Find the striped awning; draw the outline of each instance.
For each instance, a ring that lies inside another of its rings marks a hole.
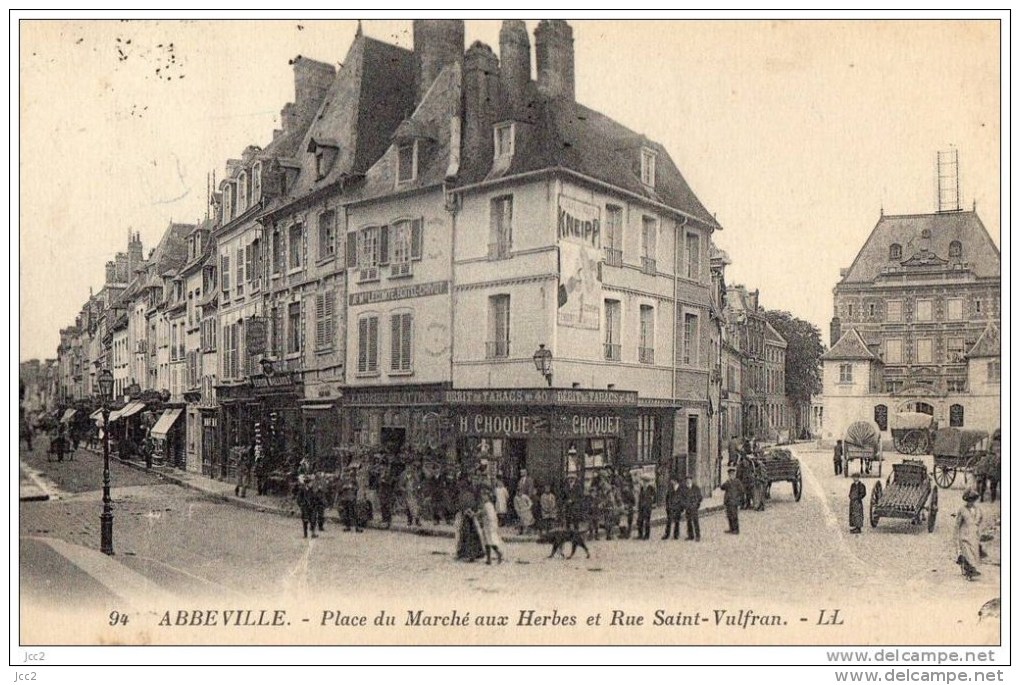
[[[130,416],[144,409],[146,403],[138,401],[128,402],[126,406],[119,410],[111,413],[110,418],[111,422]]]
[[[150,436],[155,438],[166,439],[168,433],[183,411],[179,408],[165,410],[156,423],[150,431]]]

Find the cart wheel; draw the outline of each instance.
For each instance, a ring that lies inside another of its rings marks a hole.
[[[798,471],[796,479],[793,482],[793,491],[796,502],[801,500],[803,486],[801,473]]]
[[[904,435],[901,441],[901,452],[908,454],[916,454],[918,448],[919,436],[916,431],[910,431],[905,435]]]
[[[894,447],[898,453],[905,454],[910,453],[904,445],[904,441],[902,436],[898,436],[894,435],[893,437],[894,443]]]
[[[876,508],[881,498],[882,488],[881,482],[877,482],[873,487],[869,505],[869,514],[870,524],[873,528],[877,526],[879,519]]]
[[[933,469],[933,474],[935,481],[939,487],[948,488],[952,485],[955,480],[956,474],[956,468],[937,465]]]
[[[938,487],[933,487],[930,500],[928,520],[927,525],[929,533],[933,533],[935,528],[938,509]]]

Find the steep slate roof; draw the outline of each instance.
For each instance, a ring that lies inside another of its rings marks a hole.
[[[851,328],[842,336],[832,348],[822,355],[821,360],[877,360],[877,357],[872,353],[856,328]]]
[[[427,91],[421,102],[409,118],[400,123],[393,137],[394,141],[419,139],[419,165],[417,178],[412,182],[400,185],[400,190],[443,183],[449,166],[451,146],[450,133],[450,118],[458,114],[461,103],[461,66],[455,63],[444,68]],[[358,190],[359,198],[373,198],[393,192],[396,177],[397,145],[390,145],[384,155],[366,172],[364,184]]]
[[[339,180],[344,176],[363,174],[389,147],[392,133],[412,109],[414,94],[414,60],[411,51],[361,35],[356,37],[338,74],[326,93],[324,100],[295,155],[300,160],[301,170],[289,196],[295,199]],[[315,155],[307,151],[317,145],[335,146],[337,151],[333,166],[323,178],[317,178]]]
[[[624,189],[678,210],[715,229],[722,228],[695,195],[663,146],[629,129],[605,115],[565,98],[549,98],[539,93],[535,81],[528,84],[524,104],[512,112],[505,106],[496,121],[513,118],[518,122],[513,160],[501,177],[550,168],[562,167]],[[459,183],[468,184],[485,180],[494,161],[466,151],[463,155]],[[655,188],[648,190],[640,180],[640,155],[642,146],[657,152]]]
[[[999,328],[994,324],[990,322],[967,354],[967,358],[975,358],[1000,357],[1000,344],[1001,340]]]
[[[840,283],[871,282],[880,274],[883,267],[899,266],[921,252],[922,231],[927,228],[930,232],[930,254],[943,262],[949,258],[949,244],[953,241],[960,241],[963,250],[962,261],[967,263],[975,275],[980,278],[998,278],[1000,274],[1000,254],[983,224],[975,211],[961,211],[930,214],[898,215],[882,216]],[[889,248],[894,242],[902,246],[902,259],[894,261],[889,260]]]

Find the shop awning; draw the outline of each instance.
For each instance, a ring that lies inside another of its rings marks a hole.
[[[302,405],[300,409],[307,411],[322,411],[329,410],[333,408],[333,403],[327,404],[310,404]]]
[[[165,410],[156,423],[150,431],[150,436],[155,438],[166,439],[168,433],[183,410],[179,408]]]
[[[111,413],[110,418],[110,422],[133,415],[144,409],[145,403],[138,401],[129,402],[125,407],[116,412]]]
[[[95,410],[91,415],[90,413],[89,418],[93,420],[97,419],[101,417],[103,412],[102,408]]]
[[[62,423],[68,423],[73,417],[76,413],[76,409],[67,409],[63,415],[60,421]]]

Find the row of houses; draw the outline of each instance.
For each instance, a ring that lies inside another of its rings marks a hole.
[[[756,291],[725,286],[726,256],[711,245],[718,223],[699,201],[664,146],[575,101],[573,31],[565,21],[541,20],[534,32],[537,75],[531,78],[531,39],[523,21],[503,22],[498,55],[478,41],[465,50],[463,21],[414,21],[413,51],[371,39],[359,29],[340,68],[302,57],[293,60],[296,98],[281,111],[281,127],[266,145],[244,148],[211,192],[207,218],[194,224],[172,223],[146,258],[137,233],[107,267],[105,286],[88,300],[74,326],[62,330],[58,354],[62,394],[69,400],[94,397],[98,372],[112,370],[118,402],[113,418],[158,438],[168,463],[216,478],[231,477],[233,450],[261,441],[279,469],[301,457],[326,458],[355,445],[447,456],[487,454],[511,482],[524,467],[541,483],[615,464],[693,475],[706,487],[718,485],[725,440],[791,424],[783,395],[785,342],[765,321]]]

